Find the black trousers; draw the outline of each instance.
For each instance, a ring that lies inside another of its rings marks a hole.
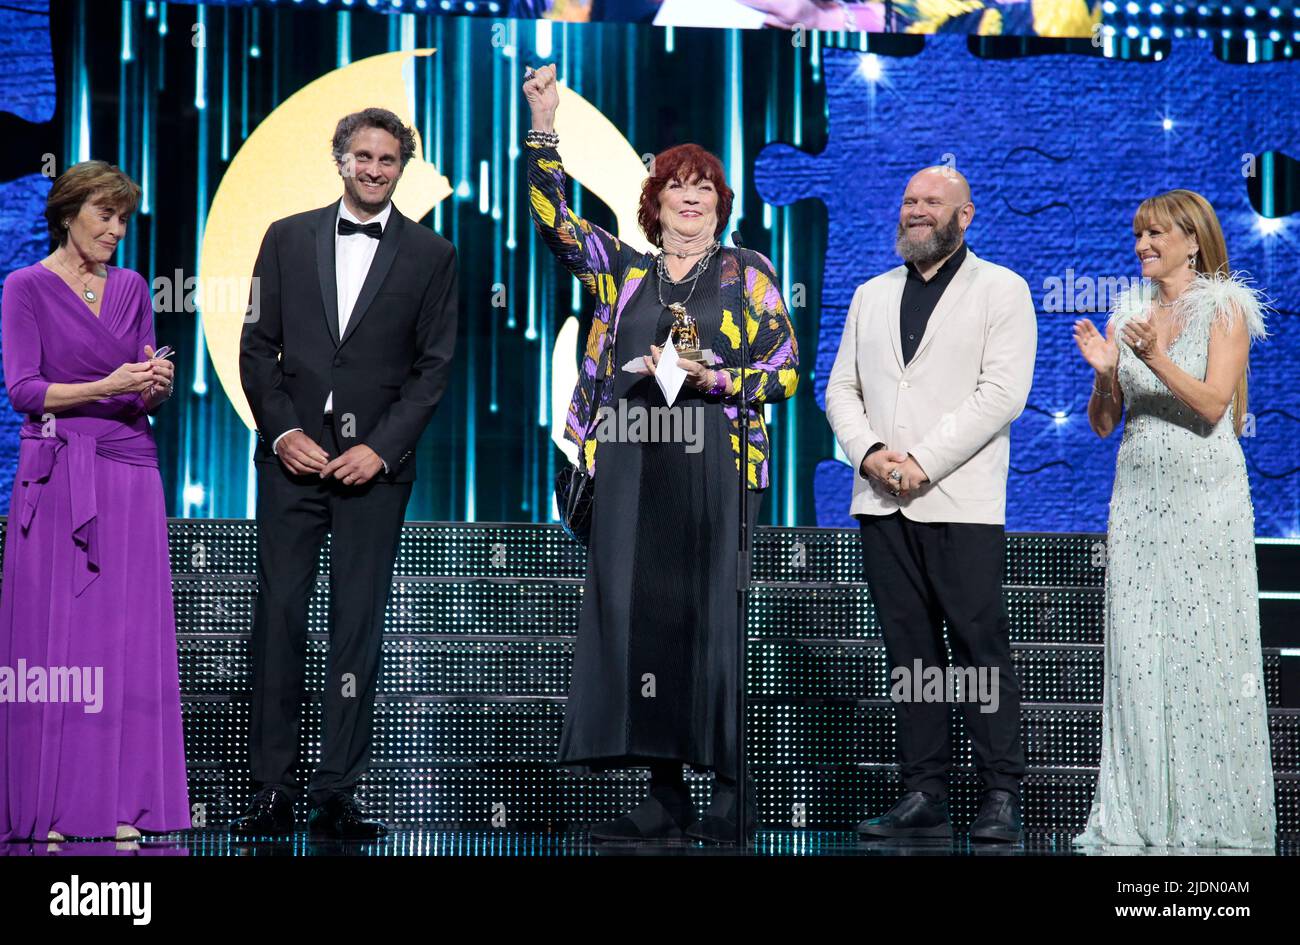
[[[978,687],[960,699],[983,789],[1009,790],[1018,796],[1026,764],[1020,734],[1020,685],[1011,660],[1008,618],[1003,599],[1005,532],[1001,524],[917,523],[897,512],[886,516],[859,515],[865,575],[883,633],[892,682],[914,680],[918,664],[924,677],[932,666],[941,671],[948,665],[941,622],[947,620],[954,666],[984,671],[990,694],[996,668],[997,711],[980,711],[992,707],[992,699],[982,706],[976,699]],[[900,771],[906,791],[918,790],[946,799],[948,775],[951,765],[950,702],[913,698],[919,687],[906,686],[896,704]]]
[[[320,550],[328,532],[330,536],[330,643],[324,679],[321,760],[308,781],[308,797],[317,807],[335,794],[351,794],[368,764],[385,611],[411,483],[370,482],[358,488],[313,475],[294,476],[278,463],[257,465],[258,583],[251,646],[253,692],[250,731],[251,774],[258,787],[278,786],[296,797],[299,734],[305,683],[308,606],[315,588]],[[342,453],[333,423],[326,423],[322,445],[332,458]]]

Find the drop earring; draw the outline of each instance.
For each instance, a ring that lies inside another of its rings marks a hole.
[[[1196,262],[1197,254],[1193,253],[1188,256],[1188,268],[1195,271],[1196,267]]]

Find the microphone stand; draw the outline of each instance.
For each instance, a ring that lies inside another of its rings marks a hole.
[[[740,396],[738,417],[739,445],[739,523],[737,539],[737,641],[735,675],[736,683],[735,699],[737,716],[736,731],[737,772],[737,843],[743,850],[748,842],[747,819],[748,815],[747,780],[748,771],[745,736],[747,707],[746,688],[747,648],[747,607],[750,578],[750,545],[747,477],[749,438],[748,400],[745,383],[745,372],[750,364],[747,322],[744,301],[742,298],[739,329],[741,342]],[[733,231],[732,244],[738,249],[743,248],[739,232]],[[744,265],[741,261],[741,285],[744,292]]]

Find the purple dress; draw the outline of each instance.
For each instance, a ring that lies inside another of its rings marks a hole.
[[[51,829],[66,836],[111,837],[122,823],[150,833],[190,828],[165,507],[154,440],[141,395],[125,394],[48,415],[42,407],[49,384],[98,381],[127,361],[144,361],[144,344],[155,345],[150,294],[145,280],[133,271],[109,266],[99,318],[59,276],[39,263],[15,272],[4,282],[1,347],[6,387],[14,409],[25,415],[7,530],[0,598],[0,840],[45,839]]]

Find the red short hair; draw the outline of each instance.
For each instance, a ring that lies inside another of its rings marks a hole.
[[[698,145],[687,143],[669,148],[655,157],[650,174],[643,183],[638,214],[638,221],[645,234],[655,246],[662,246],[659,198],[662,191],[669,182],[675,180],[685,183],[698,179],[711,181],[718,192],[716,237],[721,235],[730,219],[734,194],[726,181],[723,165],[717,157]]]

